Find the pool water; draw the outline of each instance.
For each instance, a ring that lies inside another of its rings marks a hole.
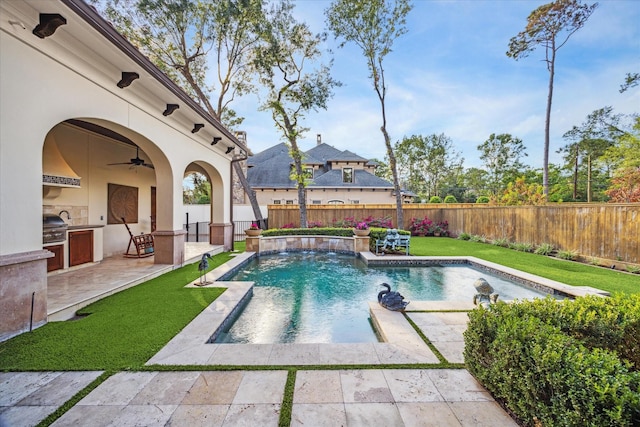
[[[473,283],[479,278],[484,277],[500,295],[500,299],[528,299],[547,295],[466,265],[398,267],[400,266],[370,267],[354,256],[326,253],[286,253],[288,254],[262,256],[251,261],[226,280],[255,282],[254,294],[240,315],[227,331],[220,332],[215,339],[215,343],[357,343],[378,341],[369,319],[368,301],[377,301],[378,292],[382,290],[381,283],[389,283],[393,291],[398,291],[408,300],[422,301],[431,300],[471,301],[476,292]]]

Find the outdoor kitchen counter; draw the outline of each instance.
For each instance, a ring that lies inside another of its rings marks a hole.
[[[96,224],[92,225],[90,224],[88,225],[69,225],[67,229],[72,231],[77,230],[92,229],[99,228],[103,228],[105,224]]]

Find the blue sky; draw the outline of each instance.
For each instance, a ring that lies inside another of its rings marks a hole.
[[[526,58],[516,61],[506,56],[509,40],[525,27],[528,14],[547,1],[511,0],[454,0],[448,1],[414,0],[407,24],[409,32],[396,41],[384,64],[388,89],[387,97],[388,129],[393,142],[412,135],[446,134],[465,160],[464,167],[482,167],[477,146],[485,141],[491,133],[509,133],[523,140],[528,156],[521,160],[532,167],[540,168],[542,164],[548,73],[543,61],[544,50],[539,48]],[[603,0],[587,22],[558,52],[551,123],[550,163],[561,163],[561,156],[555,152],[567,143],[561,136],[574,125],[580,125],[590,112],[611,105],[616,113],[640,113],[640,86],[621,94],[618,90],[628,72],[640,72],[640,0]],[[316,143],[316,134],[320,133],[324,142],[342,150],[347,149],[367,158],[384,159],[385,147],[380,128],[381,122],[380,105],[369,78],[365,61],[360,51],[352,44],[340,49],[331,34],[325,47],[333,50],[333,76],[344,85],[336,89],[327,109],[309,113],[304,123],[310,129],[298,143],[306,151]],[[232,105],[245,119],[242,129],[247,131],[248,145],[256,153],[282,141],[269,112],[257,112],[257,98],[245,97]],[[323,0],[300,0],[295,2],[297,18],[306,22],[316,33],[324,30],[324,11],[331,2]]]

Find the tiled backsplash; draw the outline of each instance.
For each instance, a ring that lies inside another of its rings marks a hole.
[[[60,215],[63,220],[70,226],[88,225],[88,206],[79,206],[57,205],[43,205],[43,214],[51,214]],[[69,212],[70,219],[68,219],[66,213],[61,214],[59,213],[64,210]]]

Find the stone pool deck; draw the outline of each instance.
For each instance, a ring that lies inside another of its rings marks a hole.
[[[518,426],[484,389],[465,369],[440,369],[442,362],[463,364],[463,334],[467,324],[467,311],[473,308],[472,302],[412,302],[406,315],[429,340],[431,347],[425,343],[403,314],[382,309],[377,303],[370,303],[370,315],[386,342],[354,344],[206,344],[208,338],[250,292],[252,284],[244,282],[212,282],[243,261],[242,255],[206,275],[212,286],[228,286],[227,290],[147,362],[148,372],[124,371],[113,374],[79,401],[51,425],[56,426],[278,426],[288,375],[295,375],[293,398],[283,403],[292,407],[290,426]],[[103,372],[0,372],[0,426],[29,426],[36,425],[100,376]]]
[[[290,426],[385,426],[518,426],[483,388],[465,369],[430,369],[428,365],[440,363],[440,359],[434,354],[400,313],[390,312],[371,303],[371,314],[391,343],[345,344],[278,344],[268,345],[206,344],[194,338],[199,328],[204,335],[212,333],[206,322],[217,310],[206,310],[149,361],[151,372],[119,372],[111,376],[54,422],[52,426],[278,426],[288,372],[293,366],[296,370]],[[34,426],[99,376],[103,372],[20,372],[16,373],[0,373],[0,426]],[[463,333],[467,322],[466,313],[451,311],[472,308],[468,303],[422,302],[416,305],[421,310],[442,310],[427,312],[407,312],[408,316],[429,339],[444,359],[452,363],[463,363]],[[202,369],[171,371],[171,366],[202,365]],[[273,365],[273,370],[251,370],[247,366]],[[393,368],[393,364],[421,364],[419,368]],[[153,366],[168,364],[169,371],[154,371]],[[368,370],[347,365],[373,364]],[[225,371],[215,370],[215,365],[225,365]]]

